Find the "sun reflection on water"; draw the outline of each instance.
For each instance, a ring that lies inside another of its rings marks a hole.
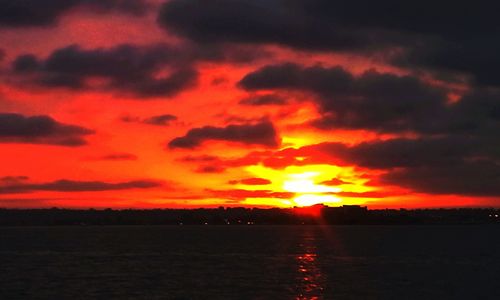
[[[313,232],[311,232],[304,236],[303,242],[299,245],[302,252],[296,255],[297,269],[297,293],[296,300],[313,300],[322,299],[324,287],[323,283],[325,279],[318,264],[318,257],[316,243],[316,239]]]

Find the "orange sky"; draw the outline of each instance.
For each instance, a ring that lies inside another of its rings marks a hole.
[[[248,43],[222,43],[217,51],[226,58],[205,58],[211,46],[198,44],[157,24],[158,3],[154,2],[145,14],[138,14],[119,11],[97,11],[80,5],[63,11],[48,25],[18,25],[0,24],[1,49],[4,54],[1,60],[0,107],[0,131],[0,207],[140,208],[236,206],[285,207],[323,203],[330,205],[359,204],[372,208],[486,206],[498,206],[499,194],[477,192],[459,188],[435,189],[427,183],[422,185],[392,176],[402,170],[412,172],[411,166],[378,166],[372,153],[362,157],[359,145],[402,139],[411,141],[425,136],[423,131],[403,130],[381,130],[377,127],[317,126],[312,122],[332,113],[321,91],[308,87],[247,87],[241,79],[270,65],[279,66],[287,63],[335,72],[333,67],[341,67],[343,71],[360,80],[369,72],[376,72],[374,76],[416,76],[420,83],[445,90],[448,97],[462,97],[469,85],[445,82],[424,72],[417,76],[412,70],[383,61],[382,56],[352,51],[316,51],[270,42]],[[144,86],[134,87],[146,75],[148,82],[168,78],[162,85],[171,84],[174,72],[194,71],[197,75],[172,93],[146,94]],[[112,70],[100,70],[99,54],[108,60],[123,54],[124,58],[119,63],[137,74],[121,74]],[[22,54],[33,54],[39,64],[33,72],[16,69],[15,62]],[[52,67],[51,58],[57,51],[78,44],[73,53],[57,67]],[[57,124],[45,133],[33,116],[46,116]],[[79,88],[58,83],[70,76],[68,72],[83,80]],[[140,49],[129,55],[116,48],[124,43]],[[156,54],[154,46],[165,52],[171,47],[174,54]],[[76,138],[83,142],[76,145],[67,143],[65,138]],[[194,146],[176,146],[175,138]],[[148,70],[149,56],[157,59]],[[63,78],[50,77],[62,71]],[[82,64],[71,61],[82,58]],[[64,127],[71,125],[83,130]],[[357,101],[355,95],[348,101]],[[300,69],[307,75],[310,70]]]

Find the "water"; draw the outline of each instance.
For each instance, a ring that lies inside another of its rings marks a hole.
[[[500,299],[500,226],[317,226],[185,226],[125,227],[52,227],[0,228],[0,299],[231,299]]]

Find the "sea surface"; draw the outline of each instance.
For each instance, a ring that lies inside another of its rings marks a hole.
[[[500,299],[500,226],[486,225],[482,226],[195,226],[7,227],[0,228],[0,299],[272,299]]]

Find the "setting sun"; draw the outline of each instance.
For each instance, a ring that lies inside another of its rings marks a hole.
[[[336,203],[341,201],[340,199],[328,193],[336,193],[341,191],[341,189],[337,187],[332,187],[316,184],[315,179],[321,173],[317,172],[305,172],[298,174],[290,174],[288,179],[283,183],[283,189],[287,191],[296,193],[298,195],[292,199],[292,202],[298,206],[307,206],[322,203]]]
[[[283,188],[287,191],[298,193],[326,193],[330,192],[335,193],[341,191],[341,189],[337,187],[331,187],[320,185],[315,184],[314,179],[320,174],[317,172],[306,172],[299,174],[293,174],[289,175],[290,179],[286,180],[283,185]]]
[[[341,199],[332,195],[328,195],[308,194],[304,194],[294,198],[292,201],[297,205],[295,206],[309,206],[317,204],[324,204],[333,205],[337,204],[341,202]]]
[[[342,167],[330,165],[309,165],[305,166],[291,166],[281,170],[274,169],[263,166],[252,166],[245,169],[255,177],[266,179],[272,182],[268,185],[258,185],[250,187],[243,185],[238,185],[237,188],[244,187],[257,191],[266,190],[271,190],[280,193],[292,193],[291,199],[275,199],[259,201],[258,204],[266,203],[273,203],[273,205],[284,207],[299,206],[307,206],[322,203],[328,205],[336,206],[344,204],[357,204],[362,205],[371,199],[364,197],[365,193],[375,191],[374,187],[366,186],[367,179],[350,167]],[[254,200],[252,204],[258,203]]]

